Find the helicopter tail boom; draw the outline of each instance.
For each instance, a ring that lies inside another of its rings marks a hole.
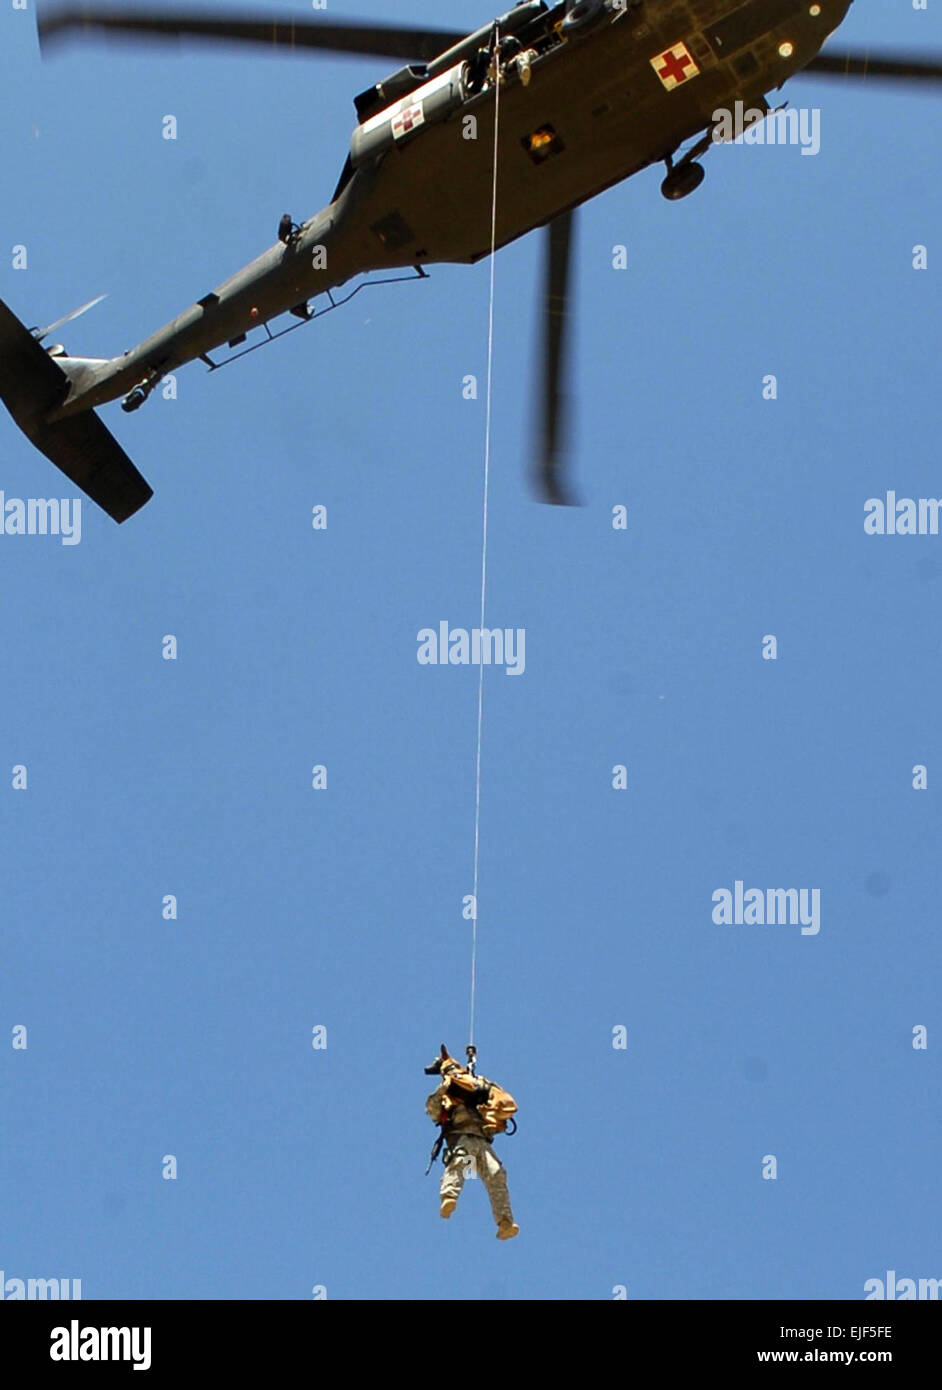
[[[153,492],[111,433],[91,409],[50,423],[49,417],[71,388],[74,370],[88,369],[93,364],[53,358],[0,299],[0,398],[29,440],[77,486],[118,523],[125,521],[149,500]]]

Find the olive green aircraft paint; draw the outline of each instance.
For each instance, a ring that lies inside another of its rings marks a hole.
[[[186,363],[243,343],[249,334],[285,312],[313,317],[312,301],[363,274],[478,260],[491,252],[495,124],[499,83],[497,248],[547,225],[543,431],[535,468],[545,500],[568,501],[561,475],[561,404],[573,208],[656,162],[666,164],[665,197],[682,198],[698,187],[721,109],[770,109],[769,95],[797,73],[939,82],[942,64],[916,59],[819,52],[845,18],[853,0],[567,0],[550,8],[540,0],[526,0],[472,35],[320,19],[120,9],[87,4],[40,8],[39,31],[45,50],[67,38],[177,39],[384,55],[408,63],[355,99],[359,119],[333,202],[299,226],[284,218],[277,243],[133,349],[116,358],[79,361],[52,347],[59,389],[53,391],[12,314],[0,324],[0,395],[37,446],[121,521],[151,494],[135,470],[129,491],[118,483],[132,465],[102,425],[65,432],[65,423],[121,397],[126,411],[138,410],[161,379]],[[25,376],[44,385],[25,401]]]

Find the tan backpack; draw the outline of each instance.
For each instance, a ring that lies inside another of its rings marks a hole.
[[[485,1134],[504,1133],[507,1129],[508,1122],[512,1122],[516,1130],[516,1122],[512,1119],[518,1108],[511,1094],[494,1083],[488,1083],[490,1088],[487,1101],[476,1108],[484,1123]]]

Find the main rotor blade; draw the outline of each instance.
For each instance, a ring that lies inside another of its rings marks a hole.
[[[545,501],[557,505],[569,505],[573,502],[564,484],[564,457],[566,426],[565,400],[562,389],[566,379],[568,308],[575,214],[571,211],[558,216],[548,227],[546,241],[544,304],[544,349],[542,391],[542,425],[539,456],[536,462],[537,483]]]
[[[43,329],[33,329],[33,336],[40,342],[66,324],[76,319],[94,307],[105,299],[107,294],[101,294]]]
[[[877,81],[907,82],[929,84],[942,82],[942,59],[925,57],[913,54],[878,52],[874,54],[864,51],[849,51],[837,49],[829,49],[816,57],[795,76],[804,74],[871,79]]]
[[[465,31],[418,29],[395,25],[366,25],[356,22],[252,16],[244,12],[198,13],[158,9],[140,9],[84,3],[66,3],[44,6],[38,24],[41,43],[45,49],[62,40],[106,36],[130,40],[191,40],[220,43],[237,43],[289,50],[317,50],[406,60],[430,60],[467,36]]]

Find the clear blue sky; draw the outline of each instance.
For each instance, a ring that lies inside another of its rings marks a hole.
[[[442,1039],[459,1052],[467,1034],[469,934],[459,909],[471,879],[476,671],[416,664],[419,628],[477,623],[484,409],[461,398],[462,377],[485,372],[488,266],[435,268],[428,284],[381,289],[210,380],[200,364],[178,374],[179,399],[103,416],[157,491],[152,504],[121,529],[88,505],[82,543],[0,536],[4,661],[0,697],[0,787],[4,896],[0,942],[0,1266],[8,1276],[80,1276],[86,1297],[307,1299],[318,1284],[333,1298],[607,1299],[622,1284],[633,1298],[857,1298],[872,1276],[939,1276],[939,619],[942,537],[865,537],[864,502],[873,495],[938,496],[938,136],[942,97],[804,81],[786,95],[822,111],[822,152],[739,147],[710,152],[705,187],[682,205],[662,201],[654,168],[586,208],[578,248],[576,471],[583,509],[535,506],[526,484],[539,244],[529,238],[498,257],[489,620],[527,630],[527,673],[486,678],[477,1038],[483,1068],[516,1094],[521,1132],[503,1144],[521,1238],[499,1246],[477,1183],[447,1226],[439,1220],[422,1070]],[[73,354],[123,352],[270,244],[283,211],[305,217],[329,201],[354,120],[351,98],[391,64],[80,49],[40,65],[33,18],[0,1],[0,294],[27,323],[46,323],[103,290],[110,298],[63,334]],[[714,925],[711,894],[735,882],[822,890],[821,930]],[[942,49],[942,12],[857,3],[839,41]],[[2,414],[0,484],[8,498],[72,494]],[[336,1],[341,14],[473,27],[491,17],[478,3]],[[929,244],[929,271],[910,268],[914,244]],[[311,531],[313,505],[329,507],[327,533]],[[612,270],[612,246],[629,246],[629,271]],[[764,374],[779,377],[779,401],[761,400]],[[761,660],[763,635],[778,636],[778,662]],[[16,244],[29,247],[29,271],[10,269]],[[160,138],[164,114],[178,117],[178,142]],[[178,637],[177,662],[160,659],[164,634]],[[28,766],[28,791],[11,789],[13,765]],[[328,766],[328,790],[311,790],[313,765]],[[928,791],[912,790],[914,764],[928,765]],[[624,763],[630,789],[611,789],[612,766]],[[28,1051],[9,1046],[16,1024],[28,1025]],[[626,533],[610,526],[616,504],[630,508]],[[778,1180],[761,1180],[763,1155],[777,1156]],[[161,918],[167,893],[178,895],[179,921]],[[161,1179],[163,1155],[177,1156],[179,1179]]]

